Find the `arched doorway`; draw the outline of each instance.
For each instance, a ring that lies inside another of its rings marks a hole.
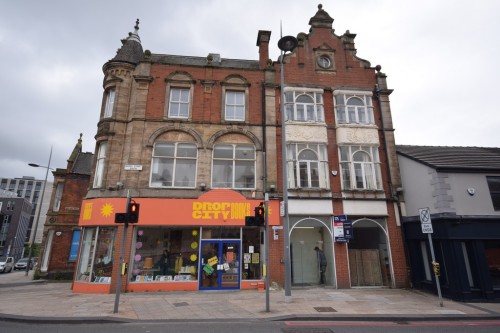
[[[305,218],[291,218],[290,240],[291,270],[292,286],[311,286],[318,285],[320,281],[319,264],[318,265],[317,252],[313,249],[317,246],[324,251],[328,263],[326,275],[326,285],[335,285],[334,267],[333,238],[333,232],[327,222],[329,218],[316,218],[309,217]]]
[[[393,286],[394,275],[391,263],[392,263],[389,239],[387,231],[386,219],[376,219],[362,218],[353,222],[353,233],[354,237],[349,241],[348,246],[349,264],[351,287],[374,286]]]

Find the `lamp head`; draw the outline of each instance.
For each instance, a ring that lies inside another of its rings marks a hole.
[[[33,163],[29,163],[28,165],[32,167],[40,167],[40,165]]]
[[[278,47],[284,52],[290,52],[294,50],[297,46],[298,45],[298,41],[295,37],[291,36],[284,36],[286,37],[282,37],[278,42]]]

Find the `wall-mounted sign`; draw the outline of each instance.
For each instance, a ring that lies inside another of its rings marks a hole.
[[[142,171],[143,166],[141,165],[125,165],[125,170],[128,171]]]

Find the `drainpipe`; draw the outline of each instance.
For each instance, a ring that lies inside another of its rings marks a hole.
[[[379,109],[381,122],[383,142],[386,161],[386,170],[388,177],[388,184],[390,192],[390,200],[396,202],[397,206],[397,213],[401,221],[400,207],[399,198],[395,194],[393,188],[392,179],[392,175],[389,163],[389,153],[387,145],[387,141],[385,133],[385,129],[384,116],[382,110],[382,104],[380,94],[381,91],[378,84],[376,84],[374,93],[377,100]],[[392,255],[391,246],[388,246],[388,253],[390,261],[391,285],[392,288],[395,288],[395,278],[393,260]],[[387,235],[389,235],[388,230],[387,231]]]

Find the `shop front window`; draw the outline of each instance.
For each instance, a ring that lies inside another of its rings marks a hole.
[[[136,227],[134,234],[134,242],[133,253],[130,266],[131,268],[130,280],[134,282],[173,281],[197,281],[198,275],[199,235],[199,228],[173,228],[151,227]]]
[[[116,228],[97,227],[95,228],[86,228],[81,242],[81,249],[78,268],[75,280],[80,281],[98,283],[111,283],[111,279],[113,266],[114,246],[114,241]]]
[[[486,258],[488,266],[490,276],[492,284],[495,289],[500,288],[500,240],[485,240],[484,243]]]

